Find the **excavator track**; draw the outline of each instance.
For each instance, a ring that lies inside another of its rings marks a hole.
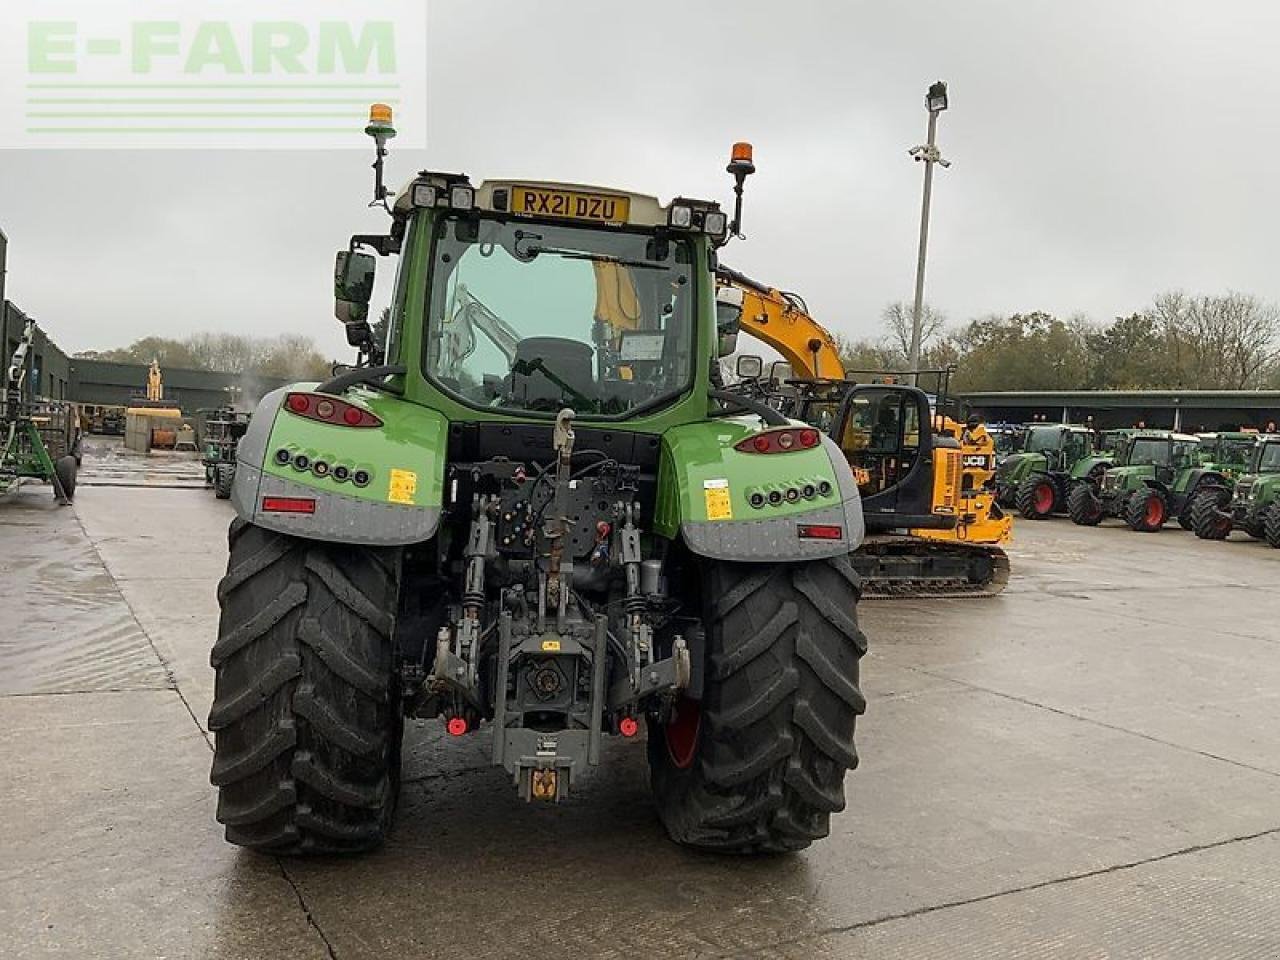
[[[885,534],[868,536],[853,556],[855,566],[863,580],[863,597],[870,599],[955,598],[991,597],[1000,594],[1008,584],[1010,572],[1008,556],[1001,548],[990,544],[931,539],[907,535]]]

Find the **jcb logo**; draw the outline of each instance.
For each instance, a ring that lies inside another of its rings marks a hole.
[[[985,455],[965,455],[962,461],[964,467],[969,468],[989,468],[990,458]]]

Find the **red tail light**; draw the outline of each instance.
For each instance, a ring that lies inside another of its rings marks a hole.
[[[296,513],[301,514],[315,514],[316,500],[308,498],[269,497],[263,497],[261,505],[262,512]]]
[[[749,453],[779,453],[816,447],[820,442],[820,432],[814,428],[803,427],[799,428],[781,428],[757,433],[737,443],[734,447],[739,451]]]
[[[382,421],[372,413],[339,399],[320,394],[295,392],[287,394],[285,406],[289,411],[299,416],[321,422],[360,428],[382,427]]]
[[[843,528],[839,525],[823,525],[819,524],[805,525],[798,525],[798,534],[801,539],[837,540],[843,539]]]

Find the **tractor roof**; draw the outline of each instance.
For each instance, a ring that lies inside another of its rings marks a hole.
[[[528,188],[541,195],[557,195],[594,200],[626,200],[626,224],[645,227],[662,226],[668,224],[668,211],[670,204],[664,205],[654,196],[614,188],[574,183],[520,179],[483,180],[474,187],[474,204],[478,210],[502,213],[511,212],[514,192],[520,188]],[[468,182],[462,175],[429,173],[425,171],[405,185],[396,201],[396,211],[406,213],[413,208],[413,188],[415,184],[434,182],[464,184]],[[718,209],[716,202],[676,198],[697,208]],[[585,222],[600,219],[593,217],[577,217],[570,215],[563,219]]]
[[[1132,439],[1147,439],[1198,442],[1200,438],[1196,435],[1180,433],[1170,431],[1148,430],[1136,430],[1133,435]]]

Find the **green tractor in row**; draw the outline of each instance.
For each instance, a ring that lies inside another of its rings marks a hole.
[[[854,723],[865,707],[858,666],[867,644],[855,618],[861,583],[851,558],[865,531],[857,480],[838,446],[818,430],[718,385],[718,361],[735,347],[733,324],[716,322],[716,251],[741,230],[741,187],[752,166],[749,144],[736,145],[729,169],[736,181],[733,220],[714,201],[646,196],[616,189],[518,179],[474,182],[464,174],[423,171],[393,200],[381,181],[391,110],[378,106],[367,130],[377,143],[375,197],[392,215],[386,234],[357,234],[336,259],[336,310],[360,362],[322,383],[296,383],[264,396],[238,445],[228,569],[217,590],[222,615],[211,657],[217,680],[208,728],[216,735],[212,774],[228,841],[275,854],[346,852],[375,847],[389,831],[400,782],[401,741],[406,717],[438,723],[454,742],[484,733],[485,750],[525,800],[562,802],[630,740],[645,740],[655,812],[675,842],[739,854],[796,850],[827,834],[829,815],[844,808],[845,773],[856,765]],[[398,260],[386,342],[376,341],[369,319],[376,260],[368,251]]]
[[[1203,462],[1201,438],[1193,435],[1162,431],[1144,431],[1129,437],[1120,465],[1103,472],[1099,485],[1077,484],[1069,494],[1068,511],[1073,523],[1093,527],[1108,517],[1120,518],[1133,530],[1141,532],[1160,531],[1168,519],[1175,517],[1184,529],[1192,529],[1191,504],[1198,493],[1211,487],[1231,487],[1230,475],[1216,464]]]
[[[1241,434],[1253,438],[1253,444],[1243,474],[1236,478],[1234,488],[1223,485],[1206,486],[1197,494],[1191,509],[1193,530],[1198,538],[1210,540],[1225,540],[1235,528],[1243,530],[1255,539],[1263,539],[1274,548],[1280,548],[1280,435],[1259,435]]]
[[[999,464],[995,478],[997,500],[1002,506],[1013,507],[1026,519],[1045,519],[1056,513],[1066,513],[1072,488],[1080,483],[1096,484],[1104,472],[1114,464],[1112,458],[1096,451],[1093,431],[1085,426],[1061,424],[1037,424],[1026,427],[1020,451],[1007,457]]]

